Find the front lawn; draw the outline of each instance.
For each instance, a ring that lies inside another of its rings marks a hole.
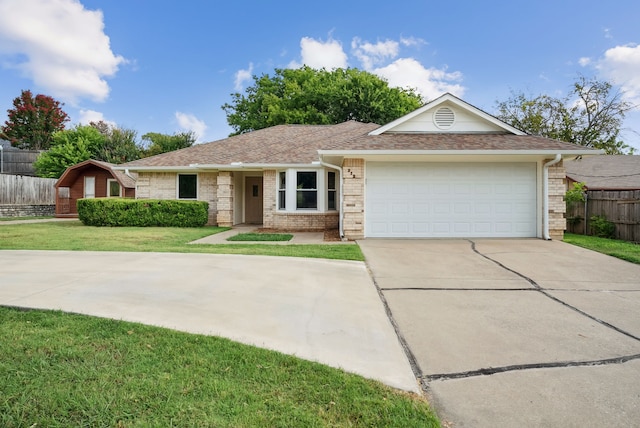
[[[565,233],[564,238],[564,242],[585,248],[625,260],[633,263],[640,264],[640,245],[631,242],[597,237]]]
[[[280,245],[258,244],[232,244],[214,245],[206,244],[190,245],[189,242],[227,230],[229,228],[207,227],[198,228],[122,227],[101,227],[85,226],[79,221],[67,221],[8,225],[0,225],[0,249],[23,250],[57,250],[102,251],[163,252],[266,255],[338,259],[363,261],[364,257],[358,245]]]
[[[133,323],[50,311],[29,311],[0,307],[0,391],[0,427],[131,427],[135,426],[298,427],[440,427],[439,423],[425,400],[415,395],[396,391],[379,383],[329,367],[282,354],[233,342],[222,338],[190,334]]]

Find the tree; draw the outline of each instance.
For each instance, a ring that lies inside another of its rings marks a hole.
[[[49,149],[52,139],[53,133],[64,129],[65,123],[69,120],[68,115],[60,108],[63,104],[49,96],[38,94],[34,98],[30,90],[22,90],[20,96],[13,100],[14,108],[7,110],[8,118],[1,130],[0,135],[5,139],[9,140],[13,146],[23,149],[40,150]]]
[[[90,159],[114,163],[120,163],[140,158],[140,150],[135,141],[136,131],[116,127],[101,121],[90,125],[78,125],[71,129],[59,131],[53,134],[50,150],[40,154],[34,165],[39,176],[53,178],[59,178],[68,166]]]
[[[305,66],[298,69],[276,69],[273,77],[267,75],[253,76],[254,84],[246,89],[245,94],[237,93],[231,94],[233,102],[224,104],[221,108],[227,113],[227,122],[233,127],[235,135],[280,124],[335,124],[350,120],[384,124],[418,108],[424,103],[421,96],[411,89],[391,88],[386,81],[370,73],[352,68],[329,71],[324,69],[318,70]]]
[[[136,141],[137,135],[137,131],[108,124],[103,121],[97,122],[90,122],[90,126],[98,130],[104,136],[104,140],[101,146],[96,147],[92,157],[97,160],[118,164],[139,159],[141,155],[141,148]]]
[[[565,97],[555,98],[548,95],[529,97],[522,93],[513,93],[508,100],[497,103],[497,117],[515,127],[532,135],[538,135],[584,146],[603,150],[608,154],[624,154],[633,152],[632,148],[619,139],[620,130],[626,113],[635,106],[623,99],[623,93],[615,91],[611,83],[579,76],[573,84],[571,90]]]
[[[195,143],[196,139],[195,133],[190,131],[188,132],[183,132],[170,135],[158,133],[148,133],[142,136],[142,140],[147,143],[147,147],[143,149],[143,157],[147,157],[180,149],[190,147]]]
[[[104,136],[96,129],[90,126],[76,126],[76,128],[57,132],[53,135],[52,148],[49,150],[39,155],[34,165],[37,175],[41,177],[52,178],[59,178],[68,167],[91,158],[95,148],[103,144],[104,140]]]

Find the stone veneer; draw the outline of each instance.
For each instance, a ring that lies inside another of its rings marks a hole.
[[[342,204],[343,214],[343,231],[346,238],[350,240],[360,239],[364,238],[364,159],[345,158],[342,165],[343,175],[343,200]]]
[[[227,171],[221,171],[218,175],[217,185],[218,183],[217,194],[217,225],[223,227],[229,227],[233,226],[234,186],[234,181],[233,172]]]
[[[43,216],[53,216],[55,213],[55,204],[8,204],[4,205],[0,205],[0,217],[20,217]]]
[[[548,168],[548,175],[549,179],[548,186],[548,202],[549,224],[549,234],[552,239],[557,240],[562,240],[566,229],[566,220],[565,216],[566,208],[566,204],[564,200],[564,196],[566,191],[566,172],[562,161]]]

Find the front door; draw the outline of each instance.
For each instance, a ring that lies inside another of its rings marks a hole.
[[[263,177],[245,177],[245,223],[250,224],[263,224]]]

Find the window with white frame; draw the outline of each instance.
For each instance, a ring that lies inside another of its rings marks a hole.
[[[287,184],[286,175],[287,175],[286,171],[282,171],[278,173],[278,210],[286,210],[286,182]]]
[[[178,199],[197,199],[197,174],[178,174],[178,195]]]
[[[84,176],[84,198],[95,198],[95,177],[86,176],[85,178]]]
[[[121,187],[118,181],[114,179],[107,179],[107,197],[121,197]]]
[[[327,210],[336,210],[336,173],[333,171],[327,171]]]
[[[318,202],[317,171],[296,171],[296,209],[301,210],[306,210],[311,209],[316,210],[318,207],[317,201]]]

